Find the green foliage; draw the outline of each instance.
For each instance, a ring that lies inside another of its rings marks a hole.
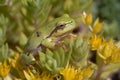
[[[8,49],[8,44],[4,44],[6,45],[2,45],[2,47],[0,47],[0,61],[2,61],[3,63],[4,59],[8,59],[10,55]]]
[[[65,67],[65,66],[67,62],[65,54],[66,56],[66,54],[64,50],[62,49],[64,48],[59,48],[57,49],[53,51],[52,51],[48,49],[47,49],[45,53],[39,52],[39,55],[40,59],[37,64],[42,68],[42,69],[47,70],[53,73],[58,72],[61,68]]]
[[[66,1],[65,2],[62,0],[61,1],[57,0],[24,0],[19,1],[13,0],[1,0],[0,7],[0,14],[2,14],[0,23],[2,23],[2,25],[0,27],[0,36],[2,40],[0,40],[0,45],[2,45],[7,39],[8,44],[12,44],[10,46],[13,48],[15,48],[16,45],[20,45],[18,46],[22,47],[26,44],[26,40],[24,43],[20,43],[22,42],[21,39],[21,33],[26,36],[29,37],[35,28],[37,28],[44,25],[47,22],[53,18],[57,16],[59,16],[65,13],[74,14],[73,12],[77,12],[79,10],[80,12],[84,10],[86,7],[86,10],[88,5],[89,7],[92,2],[92,0],[89,0],[89,2],[86,0],[85,1],[79,0],[74,0],[76,1],[70,0],[70,3]],[[2,19],[2,16],[6,18],[4,19]],[[6,27],[4,27],[5,25]],[[1,29],[2,27],[2,31]],[[4,39],[3,37],[4,35]],[[6,29],[7,28],[7,31]]]
[[[120,19],[119,15],[120,13],[120,6],[119,8],[120,5],[119,0],[101,0],[103,1],[99,0],[94,1],[96,2],[97,6],[98,16],[103,19],[108,21],[109,22],[113,21],[114,20],[118,21],[119,23]]]
[[[18,62],[20,66],[24,67],[25,65],[25,67],[29,65],[29,64],[33,64],[31,63],[35,61],[35,60],[33,56],[32,55],[28,56],[24,54],[21,54],[17,61],[17,64]]]
[[[0,47],[3,45],[6,40],[6,33],[8,21],[7,17],[6,19],[2,14],[0,17]]]
[[[56,16],[57,16],[61,15],[65,13],[72,14],[75,16],[75,15],[73,14],[78,13],[78,14],[85,10],[88,11],[89,11],[90,8],[93,1],[94,0],[65,0],[67,1],[62,0],[58,1],[60,0],[51,0],[53,6],[52,10],[52,14]]]
[[[87,64],[88,54],[89,52],[88,40],[86,39],[85,40],[79,35],[76,40],[72,39],[70,40],[70,50],[72,50],[72,54],[71,54],[71,62],[73,65],[76,65],[77,67],[80,67],[80,66],[82,67],[82,66],[85,66]],[[81,65],[83,65],[81,66]]]
[[[104,26],[103,33],[104,37],[110,39],[108,38],[113,38],[117,40],[118,39],[120,39],[120,35],[119,37],[120,32],[117,22],[113,21],[115,22],[113,22],[109,24],[105,24]]]
[[[49,13],[51,9],[51,6],[50,1],[44,0],[22,0],[18,2],[19,1],[13,0],[8,0],[10,1],[5,0],[7,1],[2,2],[0,8],[0,15],[1,13],[0,22],[0,47],[5,41],[6,39],[8,43],[8,44],[12,44],[10,46],[13,48],[15,48],[15,44],[17,44],[18,46],[18,44],[22,47],[26,44],[27,38],[31,33],[34,29],[43,25],[47,20]],[[24,40],[21,40],[21,36],[22,38]],[[22,41],[25,40],[25,42]],[[6,29],[7,27],[7,31]],[[26,35],[27,37],[25,37]]]

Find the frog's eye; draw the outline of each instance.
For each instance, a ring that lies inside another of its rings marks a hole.
[[[58,27],[64,27],[65,25],[66,24],[62,24],[58,25]]]
[[[57,27],[59,29],[63,29],[64,28],[66,24],[64,23],[60,24],[58,24]]]
[[[73,21],[70,21],[66,22],[57,24],[57,29],[63,29],[67,24],[71,24],[72,22]]]
[[[36,33],[37,37],[40,37],[41,33],[42,32],[37,31]]]

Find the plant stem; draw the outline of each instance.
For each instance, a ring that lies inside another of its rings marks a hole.
[[[102,61],[101,63],[98,67],[98,71],[96,76],[94,80],[101,80],[100,77],[103,70],[104,64]]]

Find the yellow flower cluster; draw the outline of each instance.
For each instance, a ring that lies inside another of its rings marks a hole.
[[[88,25],[89,28],[91,32],[95,34],[99,33],[101,29],[102,29],[104,24],[102,23],[104,22],[100,22],[98,18],[96,19],[93,25],[93,27],[91,27],[92,21],[93,23],[92,14],[91,13],[85,14],[87,13],[83,12],[83,17],[82,15],[83,22],[87,25]]]
[[[89,43],[91,46],[92,50],[97,50],[98,55],[103,59],[105,63],[116,63],[120,62],[120,47],[116,46],[113,42],[113,40],[111,40],[108,42],[104,40],[105,41],[103,41],[101,36],[99,36],[93,35],[90,40]]]
[[[63,75],[65,80],[74,80],[75,77],[77,73],[77,69],[76,71],[74,67],[71,67],[67,65],[64,69],[60,71],[61,72],[59,73]],[[78,76],[83,77],[81,75]]]
[[[113,40],[111,40],[108,42],[104,40],[103,40],[101,35],[97,35],[101,30],[103,27],[103,22],[100,22],[98,18],[96,19],[93,25],[93,27],[91,27],[92,19],[92,15],[90,14],[87,15],[84,11],[83,16],[83,22],[87,25],[89,26],[90,30],[92,33],[92,35],[89,41],[89,43],[91,47],[92,50],[97,50],[98,55],[103,59],[105,63],[116,63],[120,62],[120,47],[115,45],[113,42]]]
[[[92,75],[94,71],[94,69],[90,66],[84,67],[84,68],[79,70],[74,68],[75,67],[71,67],[67,65],[64,69],[60,70],[60,75],[61,73],[64,77],[64,80],[81,80],[86,79],[84,80],[89,80],[89,79]]]

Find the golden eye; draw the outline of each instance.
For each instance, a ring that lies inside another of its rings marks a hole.
[[[60,24],[59,27],[64,27],[66,25],[64,24]]]
[[[56,28],[59,29],[63,29],[64,28],[66,24],[64,23],[60,24],[58,24]]]

